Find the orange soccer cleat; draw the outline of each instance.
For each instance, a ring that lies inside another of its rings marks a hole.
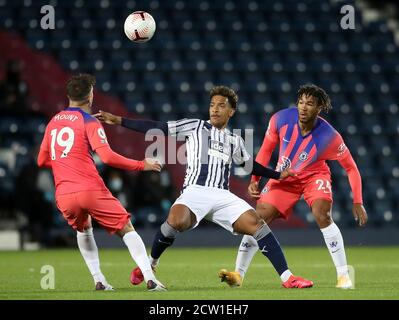
[[[309,288],[313,287],[313,282],[309,280],[302,278],[298,276],[291,275],[288,280],[282,283],[282,286],[285,288],[301,288],[299,289],[305,288]]]
[[[218,275],[221,280],[221,282],[225,282],[231,287],[238,287],[242,285],[242,282],[243,280],[239,272],[233,271],[228,271],[225,269],[221,269],[218,274]]]

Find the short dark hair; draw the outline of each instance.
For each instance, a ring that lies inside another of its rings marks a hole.
[[[324,112],[328,113],[328,111],[332,109],[331,101],[328,95],[325,91],[324,89],[313,84],[306,84],[302,86],[301,85],[297,93],[297,102],[299,102],[299,100],[303,95],[308,96],[313,96],[316,100],[316,102],[317,106],[321,106]]]
[[[95,85],[95,76],[88,74],[80,74],[72,76],[67,82],[66,87],[67,95],[70,100],[75,101],[83,101],[87,99],[93,86]]]
[[[220,95],[227,98],[230,104],[233,109],[236,109],[237,104],[238,100],[238,96],[234,90],[226,86],[225,86],[219,85],[221,86],[216,86],[211,89],[210,92],[210,96],[211,98],[216,95]]]

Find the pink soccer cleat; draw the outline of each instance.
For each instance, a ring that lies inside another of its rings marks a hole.
[[[302,278],[298,276],[291,275],[288,280],[282,283],[282,286],[285,288],[301,288],[299,289],[305,288],[309,288],[313,287],[313,282],[309,280]]]
[[[130,275],[130,281],[133,285],[137,285],[141,284],[144,280],[144,277],[139,267],[135,267],[137,268],[133,269]]]

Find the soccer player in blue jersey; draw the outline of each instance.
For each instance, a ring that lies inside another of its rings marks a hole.
[[[261,177],[254,175],[248,189],[251,196],[258,199],[257,210],[258,214],[268,223],[278,218],[286,219],[292,213],[294,205],[302,196],[310,208],[321,231],[337,272],[337,288],[348,289],[353,287],[349,273],[342,234],[332,218],[332,203],[331,174],[326,160],[337,160],[347,173],[353,196],[353,214],[360,226],[365,225],[367,221],[367,214],[363,205],[361,176],[349,150],[346,146],[341,136],[326,120],[318,115],[323,111],[327,112],[331,107],[330,99],[324,89],[312,84],[299,87],[297,99],[297,107],[283,109],[275,113],[270,119],[263,143],[256,158],[258,162],[266,166],[268,165],[274,148],[279,144],[279,158],[277,166],[278,171],[290,168],[296,172],[296,177],[289,177],[283,181],[269,181],[261,192],[258,191],[258,183]],[[242,242],[245,246],[245,250],[241,250],[241,245],[237,255],[236,270],[223,273],[231,278],[234,276],[240,284],[256,251],[256,242],[252,237],[244,236]]]
[[[244,165],[249,161],[252,166],[252,174],[274,179],[281,180],[294,174],[289,170],[278,172],[262,166],[252,159],[245,148],[243,139],[227,130],[228,121],[235,114],[238,97],[232,89],[224,86],[216,86],[210,92],[210,103],[209,112],[210,120],[206,121],[197,119],[185,119],[177,121],[161,122],[146,120],[131,120],[100,111],[96,116],[102,121],[109,124],[118,124],[130,129],[144,133],[153,128],[161,129],[166,135],[181,136],[185,138],[187,149],[187,161],[186,174],[182,193],[172,206],[167,219],[161,226],[154,239],[150,257],[150,261],[154,269],[158,265],[161,254],[172,244],[179,233],[196,227],[204,218],[221,226],[232,233],[250,235],[255,239],[261,252],[269,259],[281,278],[283,286],[287,288],[304,288],[313,286],[313,282],[293,275],[288,268],[282,249],[267,224],[259,217],[254,209],[246,202],[229,191],[229,180],[232,161],[239,165]],[[140,269],[136,268],[132,273],[131,280],[133,284],[139,284],[144,280]]]

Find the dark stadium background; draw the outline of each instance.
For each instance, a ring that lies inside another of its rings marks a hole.
[[[198,0],[178,1],[161,0],[141,1],[102,0],[98,1],[66,1],[0,0],[0,248],[28,248],[75,245],[75,237],[55,207],[52,178],[49,170],[39,170],[35,164],[38,149],[48,118],[66,106],[65,81],[72,73],[83,72],[93,73],[97,78],[94,107],[119,114],[161,120],[171,120],[186,117],[208,118],[208,90],[215,84],[229,85],[236,89],[240,98],[237,112],[231,123],[231,128],[254,129],[254,151],[258,151],[271,113],[294,104],[299,85],[311,82],[323,87],[332,98],[333,110],[325,116],[342,135],[350,149],[363,177],[363,195],[370,222],[362,231],[355,224],[351,211],[352,202],[348,180],[339,165],[332,164],[334,200],[333,218],[343,231],[345,241],[350,244],[399,244],[399,138],[399,41],[398,6],[395,1],[317,1],[313,0],[243,1]],[[99,164],[98,168],[111,190],[133,214],[133,222],[148,245],[157,227],[166,217],[169,207],[179,193],[184,171],[181,165],[168,165],[161,175],[148,173],[128,173]],[[272,225],[283,244],[303,244],[324,245],[319,231],[306,204],[302,200],[289,221]],[[153,39],[143,44],[130,43],[124,34],[123,25],[126,16],[134,10],[145,10],[152,14],[157,23],[157,30]],[[116,151],[135,158],[143,158],[146,144],[143,136],[123,129],[105,126],[111,146]],[[240,239],[231,237],[223,230],[205,223],[203,227],[184,236],[176,245],[204,245],[237,244]],[[56,30],[40,29],[40,7],[47,4],[54,5]],[[355,9],[355,29],[342,30],[340,8],[351,4]],[[245,198],[249,178],[233,177],[231,190]],[[100,246],[119,245],[99,230],[95,232]],[[117,181],[123,182],[120,189]]]

